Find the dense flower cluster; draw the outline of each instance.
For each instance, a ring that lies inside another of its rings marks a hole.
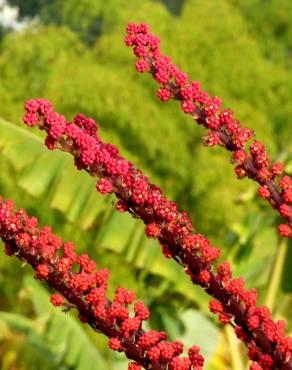
[[[256,307],[257,294],[255,289],[247,290],[244,286],[243,278],[233,278],[228,261],[220,264],[216,272],[212,264],[219,258],[219,249],[211,245],[209,240],[203,235],[195,232],[191,220],[185,211],[180,211],[177,204],[163,196],[161,189],[150,182],[148,178],[130,162],[120,156],[118,150],[115,146],[103,142],[98,133],[97,126],[93,127],[94,121],[80,114],[74,117],[73,122],[67,122],[64,126],[65,118],[54,112],[50,102],[40,99],[28,101],[25,105],[26,112],[25,123],[29,126],[37,125],[48,134],[46,143],[50,149],[55,147],[73,154],[77,169],[84,169],[93,176],[99,177],[97,184],[97,190],[102,194],[110,192],[114,193],[118,199],[116,207],[121,212],[129,211],[134,217],[142,219],[146,226],[145,233],[150,238],[156,238],[160,242],[164,255],[169,258],[173,258],[182,265],[194,284],[198,284],[210,295],[216,299],[210,303],[210,310],[219,315],[219,320],[225,324],[230,322],[235,328],[236,335],[248,346],[250,359],[264,370],[275,369],[292,369],[292,338],[285,337],[283,321],[274,322],[270,317],[270,310],[266,307]],[[53,138],[51,134],[54,125],[54,132],[59,132],[59,136]],[[50,117],[57,117],[53,121]]]
[[[15,255],[21,260],[29,263],[35,270],[35,277],[46,282],[63,295],[55,294],[51,295],[51,301],[54,306],[62,306],[67,309],[75,307],[79,312],[79,317],[81,321],[90,325],[97,331],[104,333],[109,339],[108,345],[113,350],[125,353],[129,359],[135,360],[129,364],[128,369],[140,370],[142,365],[145,369],[168,370],[201,370],[205,360],[199,352],[199,347],[194,346],[189,349],[189,357],[180,357],[183,352],[183,344],[177,341],[173,342],[167,341],[166,333],[153,330],[146,332],[142,329],[142,322],[149,319],[149,311],[142,301],[135,301],[135,293],[122,287],[117,288],[112,302],[107,299],[106,295],[109,273],[107,269],[96,270],[96,263],[86,254],[78,255],[72,242],[63,242],[60,237],[53,234],[50,227],[38,228],[36,218],[28,217],[24,209],[15,212],[13,201],[9,200],[4,202],[0,196],[0,236],[5,243],[5,247],[7,255]]]
[[[204,139],[204,145],[209,146],[220,145],[232,152],[231,160],[235,165],[236,176],[240,179],[248,177],[258,182],[260,186],[257,193],[272,205],[287,222],[279,226],[280,236],[292,238],[292,178],[288,176],[283,176],[283,163],[271,163],[264,146],[260,141],[254,140],[254,133],[251,129],[242,127],[230,109],[221,109],[221,100],[217,97],[210,97],[208,93],[202,90],[199,81],[190,81],[187,75],[171,62],[171,58],[162,54],[159,47],[160,41],[158,37],[150,33],[148,25],[131,23],[126,27],[127,34],[125,40],[126,45],[133,47],[133,51],[138,60],[135,65],[138,72],[150,72],[160,87],[156,94],[162,102],[172,99],[180,100],[183,112],[192,116],[195,121],[209,130]],[[248,148],[247,143],[251,141]],[[275,181],[280,177],[280,181]]]

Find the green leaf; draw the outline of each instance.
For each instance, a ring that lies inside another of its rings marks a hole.
[[[219,334],[220,332],[216,326],[207,318],[201,312],[194,310],[186,310],[180,314],[180,318],[185,326],[185,332],[181,339],[184,343],[187,348],[195,344],[200,346],[202,354],[203,354],[207,363],[214,353],[219,340]]]
[[[0,314],[0,321],[7,324],[14,330],[19,331],[23,333],[27,333],[32,330],[33,330],[35,325],[34,324],[33,320],[27,318],[19,314],[1,311]]]
[[[50,153],[45,147],[40,138],[25,129],[12,124],[0,118],[0,128],[1,132],[0,143],[0,149],[3,155],[7,158],[14,168],[16,172],[16,180],[19,186],[31,195],[38,198],[46,195],[46,202],[63,213],[68,220],[74,223],[78,223],[81,227],[87,228],[91,226],[103,210],[106,199],[98,195],[95,189],[94,180],[84,173],[78,173],[74,167],[71,158],[63,153],[56,151]]]

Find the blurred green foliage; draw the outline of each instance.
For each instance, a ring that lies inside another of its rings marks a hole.
[[[114,212],[111,198],[96,197],[92,180],[73,168],[71,160],[62,154],[47,152],[36,133],[30,134],[21,124],[24,100],[34,97],[43,97],[51,100],[58,111],[70,118],[78,111],[93,117],[100,123],[102,138],[120,146],[123,155],[127,156],[184,209],[190,212],[198,231],[206,233],[222,250],[222,257],[231,260],[236,275],[244,275],[249,286],[256,286],[261,294],[261,301],[265,300],[273,264],[277,254],[276,217],[273,211],[257,198],[255,183],[236,180],[227,153],[220,149],[203,148],[201,144],[202,130],[180,111],[176,102],[163,104],[155,98],[155,84],[149,76],[138,75],[133,67],[134,59],[123,43],[125,24],[130,21],[146,21],[161,38],[163,51],[194,79],[200,80],[204,88],[213,94],[222,97],[224,106],[232,107],[242,122],[255,130],[259,139],[264,141],[272,158],[284,160],[292,174],[292,127],[288,120],[292,115],[292,75],[291,70],[292,2],[288,0],[160,0],[49,0],[9,0],[10,5],[18,6],[26,25],[21,31],[1,31],[0,54],[0,170],[0,192],[6,198],[13,197],[18,207],[25,207],[40,218],[42,224],[50,224],[63,238],[73,240],[81,251],[87,250],[101,265],[114,270],[110,291],[121,282],[129,288],[134,288],[153,311],[151,326],[169,331],[171,337],[203,344],[204,353],[208,356],[207,370],[232,368],[227,348],[229,338],[208,313],[208,298],[199,288],[193,288],[179,267],[161,256],[156,244],[145,240],[142,224]],[[78,369],[80,364],[68,355],[71,344],[66,336],[46,343],[46,325],[57,332],[66,326],[66,319],[47,306],[44,298],[37,302],[35,296],[47,294],[45,288],[28,280],[29,268],[22,269],[17,261],[0,258],[0,369],[36,369],[50,361],[53,369]],[[99,368],[126,369],[125,359],[109,352],[105,339],[82,326],[72,317],[72,330],[84,331],[83,344],[88,370],[100,356]],[[274,312],[275,317],[287,319],[291,333],[292,278],[289,274],[290,247],[285,266]],[[206,319],[206,331],[197,333],[196,323]],[[204,337],[211,334],[214,339],[208,346]],[[25,361],[17,354],[26,352]],[[95,353],[87,342],[99,349]]]

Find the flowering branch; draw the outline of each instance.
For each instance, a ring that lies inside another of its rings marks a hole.
[[[267,200],[273,208],[277,209],[281,216],[287,221],[279,226],[280,236],[292,238],[292,178],[287,175],[283,176],[283,164],[279,162],[271,164],[264,145],[259,141],[253,139],[255,134],[251,129],[242,127],[239,121],[234,118],[233,112],[229,109],[221,109],[221,101],[217,96],[210,98],[207,92],[202,90],[198,81],[189,81],[188,76],[172,63],[170,57],[162,55],[159,47],[160,41],[158,37],[150,33],[148,25],[130,23],[127,27],[127,34],[125,40],[126,46],[132,46],[134,54],[139,58],[136,64],[136,70],[141,73],[150,72],[160,87],[156,93],[162,102],[172,99],[179,100],[184,113],[191,115],[196,122],[209,130],[204,139],[204,145],[209,146],[219,145],[232,152],[231,161],[236,164],[235,172],[239,180],[248,177],[259,183],[258,195]],[[245,148],[249,140],[253,140],[249,147],[250,155]],[[281,177],[277,184],[276,177]]]
[[[77,308],[81,322],[87,323],[96,331],[105,334],[109,339],[108,345],[113,350],[125,353],[128,358],[135,361],[130,363],[127,370],[140,370],[141,366],[146,369],[157,370],[202,370],[204,359],[199,353],[199,347],[194,346],[189,349],[189,357],[180,357],[183,351],[183,344],[179,341],[174,342],[166,341],[167,337],[166,333],[153,330],[146,332],[142,329],[142,322],[149,319],[149,311],[140,300],[134,304],[135,296],[134,292],[121,287],[117,288],[112,302],[107,299],[106,294],[109,272],[106,268],[96,271],[96,263],[85,254],[78,256],[75,252],[73,243],[69,242],[63,243],[60,237],[52,234],[50,227],[37,228],[37,218],[28,216],[24,210],[14,211],[14,205],[12,199],[4,202],[0,196],[0,236],[5,243],[5,247],[7,255],[15,255],[22,261],[29,263],[36,271],[35,277],[43,281],[63,295],[55,294],[51,296],[51,303],[56,306],[62,306],[66,309]],[[130,317],[129,307],[134,311],[134,316]]]
[[[133,164],[121,156],[115,146],[103,142],[98,133],[98,128],[94,120],[78,113],[71,122],[66,122],[65,117],[53,111],[51,103],[43,99],[28,100],[25,105],[26,113],[23,120],[29,127],[38,125],[40,129],[47,132],[45,143],[49,149],[58,149],[68,152],[74,156],[75,164],[79,170],[83,169],[93,176],[100,178],[95,186],[101,194],[114,193],[118,199],[116,207],[120,212],[128,211],[133,217],[142,219],[146,226],[145,230],[147,237],[159,239],[163,252],[166,257],[175,259],[190,277],[193,283],[199,285],[211,296],[216,299],[210,302],[210,310],[219,315],[219,320],[224,324],[230,323],[234,328],[236,335],[245,343],[249,350],[248,354],[250,359],[254,362],[251,366],[251,370],[264,369],[273,369],[292,370],[292,337],[284,337],[285,321],[274,322],[271,318],[270,310],[266,306],[256,307],[257,295],[256,289],[245,290],[243,278],[232,278],[229,262],[222,262],[216,269],[212,266],[219,256],[219,249],[211,246],[210,242],[204,235],[194,233],[194,228],[191,220],[185,211],[179,211],[177,204],[163,196],[161,189],[149,181],[140,170],[134,168]]]

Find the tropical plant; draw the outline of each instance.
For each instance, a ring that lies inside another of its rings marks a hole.
[[[146,78],[141,82],[131,66],[126,48],[122,46],[124,24],[128,19],[147,20],[163,40],[163,48],[182,68],[200,79],[204,87],[230,104],[241,121],[256,131],[258,139],[263,140],[273,161],[283,161],[288,174],[292,174],[291,125],[287,124],[287,117],[291,116],[291,69],[289,65],[289,33],[278,32],[278,23],[285,30],[292,9],[290,1],[268,2],[235,2],[231,0],[216,1],[186,0],[182,2],[170,1],[118,1],[81,0],[77,9],[72,1],[19,2],[24,29],[16,32],[6,32],[0,43],[0,116],[0,143],[1,193],[7,200],[12,194],[18,207],[25,207],[29,213],[38,216],[40,223],[52,225],[56,233],[75,242],[80,253],[88,252],[100,265],[115,271],[109,283],[111,293],[121,281],[143,299],[151,311],[150,326],[168,332],[171,340],[181,338],[188,348],[195,342],[202,348],[207,370],[241,369],[245,367],[245,351],[233,335],[232,328],[223,328],[209,312],[207,295],[199,288],[194,287],[179,265],[163,258],[154,240],[146,239],[142,225],[128,215],[114,212],[114,195],[98,196],[94,190],[94,179],[72,168],[69,158],[56,152],[46,153],[36,132],[30,134],[19,125],[23,101],[29,97],[41,96],[53,100],[57,109],[68,117],[80,111],[99,120],[103,138],[119,147],[124,156],[136,165],[172,199],[189,212],[197,227],[221,247],[221,260],[229,259],[235,276],[244,276],[249,288],[256,287],[260,294],[260,302],[272,308],[274,319],[285,319],[291,334],[291,249],[279,243],[275,230],[278,216],[257,199],[257,190],[254,183],[235,179],[222,149],[205,150],[200,143],[203,131],[199,126],[195,131],[173,101],[166,107],[152,97],[153,82]],[[3,316],[0,321],[0,368],[34,369],[46,363],[46,353],[27,331],[20,333],[4,315],[15,314],[15,321],[28,318],[33,321],[39,318],[32,291],[26,283],[31,272],[27,266],[22,268],[12,259],[2,258],[0,262],[0,305]],[[70,316],[105,362],[101,368],[122,369],[126,367],[125,358],[108,350],[106,341],[92,333],[69,312],[66,316]],[[62,350],[70,341],[52,335],[47,343],[49,352],[62,360]],[[86,12],[92,9],[89,20],[97,15],[100,21],[96,41],[90,36]],[[50,320],[55,311],[45,306],[45,301],[41,299],[39,306]],[[51,362],[52,368],[58,369],[62,366],[77,367],[77,356],[70,364]],[[36,332],[46,333],[46,326],[39,325]],[[83,345],[84,353],[89,346]]]

